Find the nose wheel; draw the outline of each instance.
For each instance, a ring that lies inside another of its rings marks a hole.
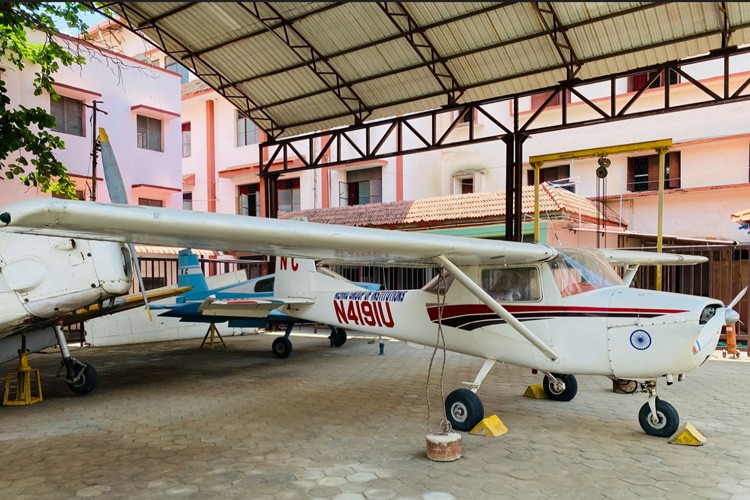
[[[576,396],[578,387],[577,385],[577,381],[574,375],[546,374],[543,381],[543,388],[548,399],[555,401],[570,401]]]
[[[650,381],[645,384],[645,388],[648,393],[648,402],[643,405],[639,412],[639,422],[642,428],[647,434],[658,437],[670,437],[676,432],[679,426],[679,415],[676,409],[670,404],[660,399],[656,395],[656,381]]]
[[[658,437],[670,437],[677,431],[679,424],[679,416],[677,410],[670,404],[657,398],[655,402],[655,414],[652,413],[649,403],[645,403],[641,408],[639,412],[639,422],[642,428],[647,434]]]

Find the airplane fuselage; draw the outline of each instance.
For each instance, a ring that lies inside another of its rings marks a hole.
[[[32,329],[36,324],[46,323],[78,309],[128,292],[132,283],[130,256],[126,248],[118,243],[54,237],[0,233],[0,338],[28,329]]]
[[[452,351],[555,373],[592,374],[639,380],[655,379],[664,375],[685,373],[700,365],[716,347],[723,321],[707,322],[710,311],[724,306],[718,301],[701,297],[629,288],[622,285],[612,285],[564,296],[549,264],[541,263],[525,267],[523,273],[533,273],[537,280],[530,295],[498,302],[557,354],[557,359],[552,361],[459,283],[454,281],[445,293],[445,300],[442,306],[433,290],[368,291],[347,284],[338,289],[322,276],[298,277],[296,283],[308,281],[312,287],[302,295],[315,301],[311,304],[290,304],[281,310],[290,316],[433,347],[438,340],[438,325],[442,325],[446,348]],[[478,266],[464,269],[480,283],[487,277],[487,269]]]

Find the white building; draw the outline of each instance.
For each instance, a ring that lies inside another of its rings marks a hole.
[[[53,133],[63,138],[66,148],[56,154],[76,182],[79,199],[91,199],[92,179],[92,147],[94,135],[91,104],[96,100],[99,108],[107,113],[98,113],[97,126],[106,129],[120,166],[130,203],[177,208],[182,206],[181,172],[180,103],[179,91],[181,75],[65,35],[59,35],[58,40],[72,52],[77,52],[85,57],[87,64],[61,68],[54,76],[54,88],[62,99],[54,101],[48,93],[34,96],[32,82],[37,68],[30,64],[20,71],[9,63],[1,63],[12,106],[40,107],[49,110],[58,119]],[[0,205],[28,197],[49,196],[34,188],[27,188],[17,180],[1,180],[0,185]],[[100,162],[96,175],[96,201],[109,201]],[[29,39],[41,38],[39,34],[31,33]]]

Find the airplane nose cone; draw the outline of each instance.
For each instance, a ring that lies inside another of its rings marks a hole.
[[[728,325],[736,323],[740,320],[740,314],[735,311],[731,309],[726,309],[725,312],[725,324]]]

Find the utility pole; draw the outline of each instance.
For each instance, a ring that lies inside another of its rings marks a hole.
[[[98,160],[98,153],[101,149],[98,139],[97,116],[97,113],[102,113],[106,115],[108,114],[107,112],[98,108],[98,104],[102,102],[94,99],[91,105],[85,104],[83,105],[92,110],[92,150],[91,154],[92,158],[92,181],[90,197],[90,201],[96,201],[97,164]]]

